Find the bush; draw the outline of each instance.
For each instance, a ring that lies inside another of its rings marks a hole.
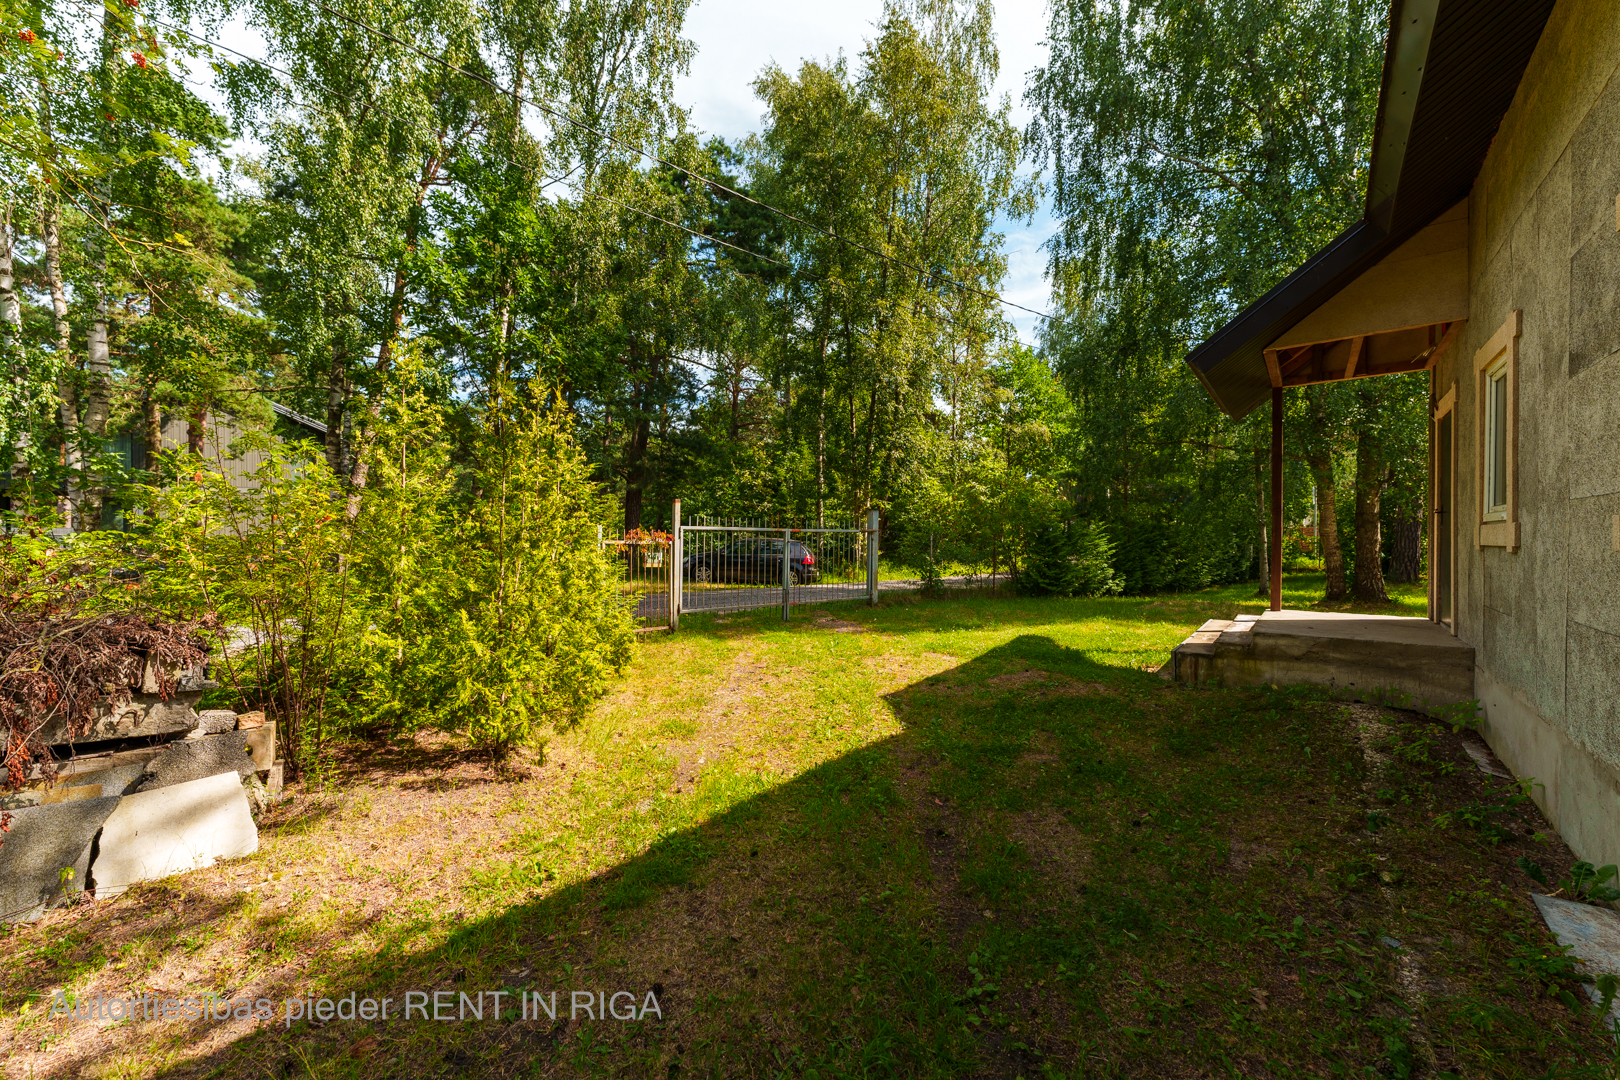
[[[1024,560],[1018,571],[1019,590],[1031,595],[1085,596],[1108,595],[1120,592],[1125,583],[1112,567],[1113,546],[1103,526],[1097,522],[1064,522],[1048,519],[1035,526],[1026,542]]]
[[[619,568],[597,545],[597,526],[610,512],[599,489],[589,480],[589,466],[568,433],[570,418],[559,402],[546,409],[497,402],[485,411],[473,448],[471,493],[452,503],[440,526],[441,542],[421,554],[420,581],[399,583],[408,599],[381,654],[395,656],[374,681],[380,709],[408,726],[431,726],[464,734],[500,755],[519,744],[540,742],[547,727],[576,723],[629,660],[633,635],[628,609],[618,594]]]
[[[172,483],[147,489],[136,541],[146,569],[143,588],[160,607],[228,628],[217,669],[233,700],[276,718],[294,771],[317,761],[323,742],[335,729],[380,723],[400,732],[429,727],[454,732],[498,754],[543,739],[545,728],[576,722],[628,660],[633,636],[628,612],[618,594],[618,569],[597,547],[597,526],[609,513],[570,434],[567,410],[506,404],[487,406],[472,442],[469,466],[459,483],[438,433],[443,417],[419,401],[395,402],[371,443],[371,480],[352,519],[344,512],[345,492],[318,449],[261,442],[263,463],[239,489],[216,464],[180,453],[171,460]]]
[[[1134,594],[1194,591],[1231,579],[1240,562],[1225,551],[1211,551],[1204,534],[1197,528],[1177,523],[1139,521],[1120,528],[1121,537],[1114,559],[1114,567],[1123,576],[1127,591]]]

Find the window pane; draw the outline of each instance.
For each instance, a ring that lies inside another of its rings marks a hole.
[[[1507,399],[1506,372],[1490,380],[1491,393],[1492,425],[1490,452],[1492,456],[1492,482],[1490,492],[1490,506],[1495,507],[1505,506],[1507,499]]]

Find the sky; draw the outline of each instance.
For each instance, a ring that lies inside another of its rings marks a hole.
[[[697,47],[688,73],[676,81],[676,100],[689,110],[694,128],[735,141],[760,128],[761,108],[750,86],[760,71],[772,62],[793,73],[804,60],[825,60],[843,53],[853,61],[875,30],[882,11],[882,0],[818,0],[814,3],[762,4],[757,0],[696,0],[688,11],[684,34]],[[1013,122],[1022,129],[1030,117],[1021,97],[1028,72],[1046,62],[1044,39],[1046,4],[1037,0],[996,0],[995,27],[1002,65],[995,93],[1011,96]],[[1001,221],[1009,267],[1001,294],[1012,302],[1041,311],[1049,310],[1049,293],[1044,277],[1046,258],[1041,246],[1054,228],[1044,203],[1032,222]],[[220,28],[218,41],[249,56],[262,57],[266,52],[262,38],[238,18]],[[1034,344],[1039,317],[1009,306],[1004,310],[1024,341]],[[198,85],[201,95],[217,102],[217,95]],[[254,149],[239,142],[237,151]]]
[[[761,5],[757,0],[696,0],[687,16],[685,34],[697,47],[689,73],[676,82],[676,98],[690,110],[693,127],[734,141],[761,127],[761,107],[750,88],[755,76],[771,62],[793,73],[802,61],[835,58],[841,50],[852,61],[875,31],[882,12],[882,0],[818,0],[814,3]],[[1022,129],[1030,117],[1021,97],[1028,72],[1046,63],[1044,40],[1046,4],[1037,0],[1000,0],[995,5],[995,28],[1002,63],[996,92],[1011,95],[1013,121]],[[1001,295],[1030,309],[1048,310],[1049,293],[1044,277],[1046,259],[1041,247],[1053,227],[1044,205],[1032,222],[1002,222],[1009,272]],[[1024,341],[1034,343],[1038,317],[1012,307],[1005,310]]]

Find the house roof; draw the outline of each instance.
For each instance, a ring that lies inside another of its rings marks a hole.
[[[273,412],[296,425],[303,427],[319,434],[324,438],[328,433],[328,426],[324,423],[299,413],[291,409],[274,402],[270,402],[270,406]]]
[[[1455,204],[1467,197],[1553,7],[1554,0],[1395,0],[1392,8],[1364,216],[1187,356],[1187,362],[1223,413],[1238,419],[1269,398],[1272,383],[1263,351],[1281,335]]]

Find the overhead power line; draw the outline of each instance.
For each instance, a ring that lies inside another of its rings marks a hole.
[[[850,246],[921,275],[940,279],[955,288],[1050,321],[1051,316],[1044,312],[1018,304],[999,295],[953,279],[936,271],[929,271],[907,261],[858,241],[840,235],[826,228],[689,169],[635,144],[501,86],[488,77],[478,74],[332,7],[322,0],[312,0],[317,6],[331,15],[406,49],[452,72],[481,83],[505,97],[531,106],[557,121],[571,125],[682,174],[694,180],[814,231],[839,243]]]

